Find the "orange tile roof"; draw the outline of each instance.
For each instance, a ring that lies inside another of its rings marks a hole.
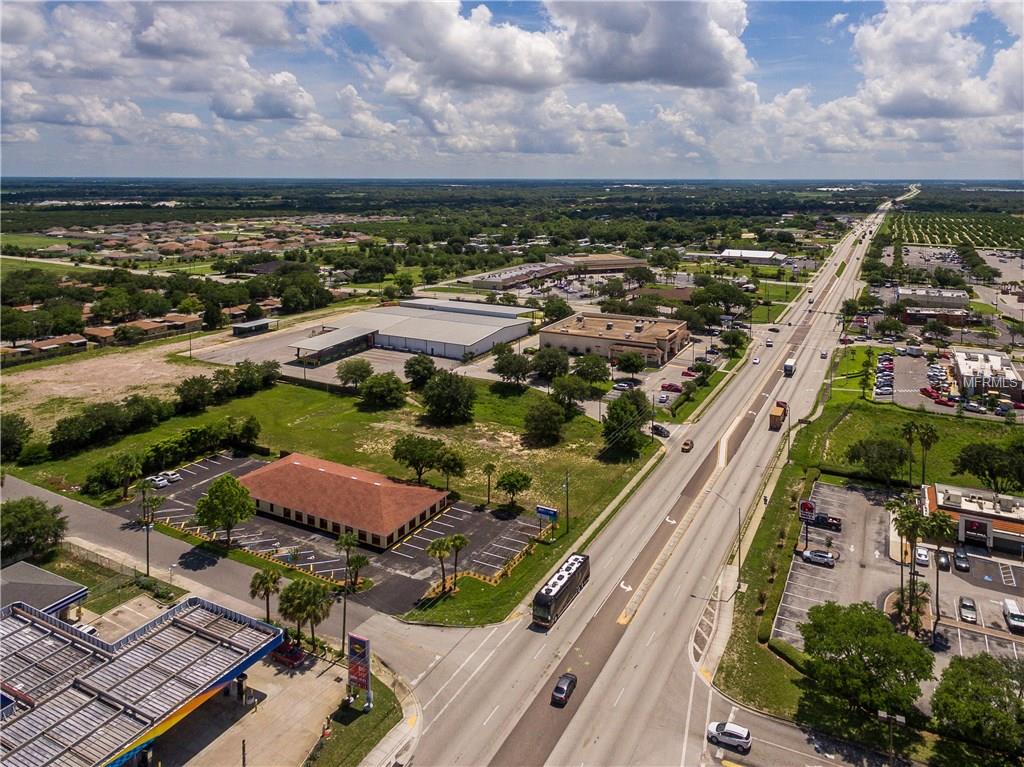
[[[448,493],[427,487],[395,482],[379,474],[297,453],[292,454],[240,477],[240,482],[247,487],[254,498],[384,537],[445,498]]]

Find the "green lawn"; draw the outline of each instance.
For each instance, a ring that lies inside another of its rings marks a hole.
[[[775,323],[780,315],[785,311],[788,305],[783,303],[773,303],[771,306],[757,305],[752,308],[750,322],[757,324]]]
[[[787,303],[795,298],[803,286],[794,283],[780,284],[773,282],[760,281],[756,296],[761,299],[766,299],[776,302]]]
[[[388,275],[381,281],[358,283],[346,283],[344,287],[349,288],[373,290],[379,290],[386,286],[395,284],[395,275]],[[418,266],[407,267],[403,266],[398,268],[397,273],[400,274],[407,273],[412,275],[414,281],[414,285],[421,285],[423,281],[422,276],[422,268]]]
[[[485,296],[490,295],[493,291],[448,285],[442,286],[423,286],[423,290],[433,292],[468,294],[481,295]]]
[[[579,415],[565,426],[563,442],[552,448],[525,449],[518,440],[527,406],[545,395],[532,389],[505,395],[501,386],[492,387],[490,382],[477,381],[476,423],[446,429],[421,424],[421,410],[411,404],[397,411],[365,412],[354,397],[336,395],[285,383],[247,398],[240,398],[198,415],[172,418],[149,431],[128,436],[113,445],[104,445],[63,460],[25,467],[11,467],[11,471],[26,480],[62,492],[73,492],[84,480],[90,468],[113,450],[142,451],[149,445],[192,425],[207,423],[227,416],[256,416],[262,424],[260,442],[275,450],[302,452],[409,480],[414,474],[391,459],[390,449],[400,435],[412,430],[456,443],[467,461],[467,477],[455,480],[452,486],[467,500],[478,502],[486,500],[486,478],[480,467],[491,460],[502,470],[518,466],[534,476],[534,485],[519,501],[527,509],[535,504],[556,505],[563,497],[562,485],[566,470],[573,476],[589,478],[575,489],[577,507],[583,509],[606,502],[607,488],[623,470],[622,465],[603,462],[594,458],[602,443],[600,423]],[[443,488],[443,477],[430,471],[424,480]]]
[[[62,549],[50,560],[40,565],[44,569],[67,578],[88,588],[89,596],[83,603],[83,607],[95,613],[102,614],[127,601],[146,592],[135,583],[134,574],[121,574],[101,565],[78,558]],[[155,579],[164,587],[170,590],[176,599],[185,594],[185,590]]]
[[[91,273],[95,273],[96,270],[60,263],[47,261],[24,261],[12,258],[6,258],[0,257],[0,281],[5,274],[15,271],[26,271],[35,269],[60,275],[79,275]]]
[[[961,447],[971,442],[1004,442],[1010,437],[1015,427],[976,419],[928,413],[862,400],[858,398],[845,403],[831,402],[825,406],[821,417],[803,430],[803,447],[794,446],[793,459],[805,466],[816,466],[824,472],[841,473],[857,468],[846,463],[845,454],[849,446],[860,439],[893,437],[905,422],[930,423],[936,427],[941,439],[927,454],[926,482],[945,482],[980,487],[980,480],[970,475],[958,475],[953,472],[953,462]],[[920,448],[915,446],[915,482],[920,479]]]
[[[181,263],[175,263],[167,266],[161,265],[156,268],[161,271],[176,271],[191,275],[208,275],[217,273],[213,267],[213,261],[201,261],[203,262]]]
[[[357,767],[370,752],[402,718],[402,710],[398,700],[392,690],[385,685],[374,675],[371,682],[374,694],[373,709],[367,713],[362,712],[362,693],[352,706],[340,705],[331,716],[331,737],[322,743],[322,747],[307,764],[311,767]]]
[[[977,314],[985,316],[994,316],[999,313],[995,306],[979,301],[969,301],[970,309]]]
[[[0,249],[7,247],[15,247],[27,249],[40,249],[56,244],[76,245],[89,244],[92,240],[51,237],[41,235],[25,234],[0,234]]]

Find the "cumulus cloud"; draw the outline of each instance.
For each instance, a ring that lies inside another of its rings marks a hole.
[[[844,13],[835,13],[826,24],[827,29],[832,30],[838,27],[848,18],[848,14]]]
[[[0,39],[5,45],[30,43],[39,39],[44,35],[46,28],[46,22],[43,16],[41,6],[24,3],[9,2],[0,7]]]
[[[172,128],[195,129],[203,128],[203,123],[197,115],[191,113],[172,112],[161,115],[164,124]]]
[[[0,134],[0,141],[7,143],[34,143],[40,140],[39,132],[33,127],[22,125],[17,125],[12,127],[6,128]]]
[[[286,71],[265,75],[249,70],[241,82],[226,87],[213,95],[211,102],[211,110],[221,118],[235,120],[302,119],[315,113],[314,97],[299,84],[295,75]]]
[[[689,87],[716,88],[729,85],[752,68],[740,37],[747,24],[744,4],[740,2],[688,3],[610,3],[548,2],[547,6],[554,23],[564,30],[563,48],[568,70],[574,76],[603,83],[644,81]]]

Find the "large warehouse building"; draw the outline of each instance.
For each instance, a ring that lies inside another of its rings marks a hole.
[[[355,533],[361,542],[376,548],[387,548],[446,508],[448,493],[424,486],[399,483],[379,474],[297,453],[293,453],[241,477],[240,481],[250,492],[260,512],[333,534]]]
[[[522,314],[530,312],[530,308],[499,306],[480,303],[421,299],[401,301],[398,306],[388,306],[345,315],[342,321],[322,328],[320,332],[289,345],[295,351],[296,359],[305,364],[319,365],[368,348],[374,347],[455,359],[460,359],[485,353],[498,343],[511,342],[528,334],[532,320],[520,318]]]

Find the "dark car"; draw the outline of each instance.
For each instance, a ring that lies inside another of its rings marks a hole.
[[[957,571],[966,572],[970,572],[971,567],[969,559],[965,550],[961,547],[957,547],[954,551],[954,566]]]
[[[768,331],[774,333],[778,333],[780,332],[780,328],[773,326],[768,328]]]
[[[564,707],[568,702],[577,685],[577,677],[573,674],[567,673],[560,676],[552,692],[551,699],[551,704],[555,706]]]
[[[666,438],[670,436],[669,430],[664,426],[660,424],[654,424],[651,428],[652,433],[656,436]]]
[[[272,659],[289,668],[295,668],[302,664],[305,659],[306,655],[305,651],[299,646],[286,641],[277,647],[271,654]]]
[[[950,558],[948,553],[944,551],[939,551],[936,555],[936,566],[941,570],[946,571],[950,571]]]

